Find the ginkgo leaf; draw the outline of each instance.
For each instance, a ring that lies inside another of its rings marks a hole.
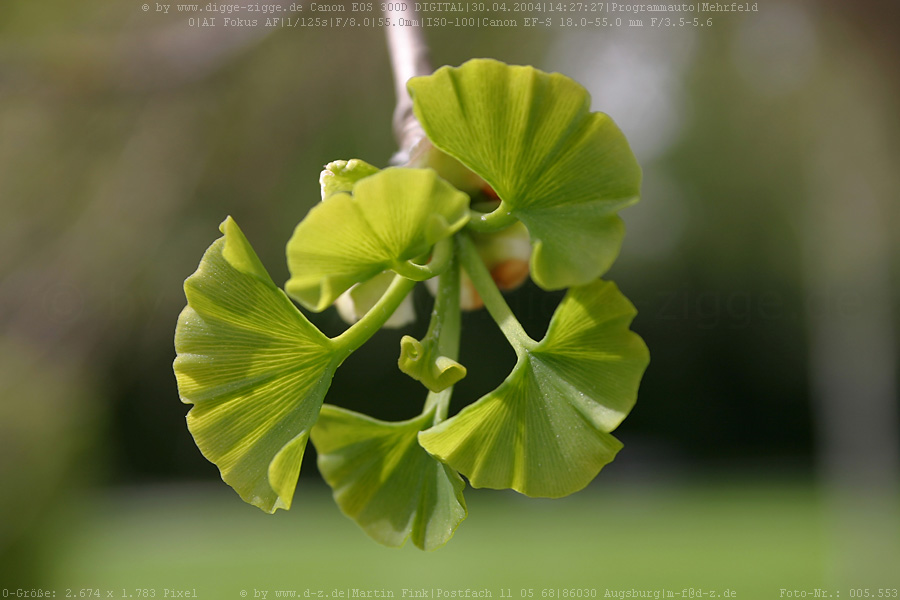
[[[348,161],[344,160],[334,161],[325,166],[325,169],[321,172],[319,181],[320,183],[322,199],[341,192],[351,192],[355,183],[365,177],[377,173],[379,169],[359,159],[352,159]]]
[[[464,226],[468,219],[468,196],[452,187],[429,169],[388,168],[361,179],[355,183],[352,193],[340,192],[333,194],[314,207],[297,227],[287,247],[287,256],[291,277],[284,288],[289,294],[311,310],[320,311],[332,304],[336,298],[354,284],[367,280],[389,268],[406,274],[404,268],[408,262],[428,252],[435,243],[448,237]]]
[[[215,241],[204,255],[196,272],[184,282],[188,304],[179,317],[175,337],[176,356],[174,368],[182,401],[194,405],[187,415],[188,427],[202,453],[219,468],[223,479],[246,501],[268,512],[290,507],[308,437],[340,359],[334,344],[304,317],[282,291],[277,288],[235,222],[230,217],[219,227],[225,236]]]
[[[625,229],[616,211],[639,200],[641,171],[623,134],[606,114],[590,111],[590,96],[582,86],[560,74],[547,74],[531,67],[511,66],[492,60],[474,59],[457,68],[444,67],[429,76],[410,79],[408,83],[416,116],[434,145],[460,161],[487,182],[503,202],[495,213],[502,223],[508,214],[528,226],[533,246],[531,273],[533,280],[544,289],[552,290],[590,283],[605,272],[617,256]]]
[[[343,512],[358,523],[372,538],[387,546],[400,547],[409,537],[418,548],[430,550],[444,545],[467,514],[463,492],[465,484],[457,473],[425,452],[417,443],[417,433],[433,424],[433,410],[415,419],[395,423],[380,421],[364,415],[325,404],[311,437],[318,453],[318,466],[324,478],[333,489],[335,500]]]
[[[584,488],[621,448],[621,443],[610,434],[634,406],[641,376],[650,359],[645,344],[628,327],[637,311],[612,282],[599,281],[571,289],[556,310],[544,340],[518,348],[518,360],[512,372],[497,389],[419,436],[420,444],[430,453],[467,477],[473,487],[511,488],[529,496],[561,497]]]

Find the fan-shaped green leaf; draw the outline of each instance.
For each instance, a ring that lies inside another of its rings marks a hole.
[[[544,289],[560,289],[593,281],[609,268],[618,253],[625,229],[615,212],[639,199],[641,171],[622,133],[605,113],[590,112],[590,96],[584,88],[564,75],[544,73],[531,67],[509,66],[493,60],[475,59],[457,68],[444,67],[429,76],[410,79],[408,84],[417,117],[435,146],[459,160],[489,183],[503,202],[496,212],[500,219],[507,213],[527,225],[533,242],[532,279]]]
[[[640,379],[650,359],[643,341],[628,328],[636,310],[612,282],[599,281],[570,290],[556,311],[543,341],[520,349],[517,364],[503,383],[496,389],[448,420],[420,434],[420,443],[431,454],[466,476],[474,487],[511,488],[530,496],[562,497],[585,487],[621,448],[620,442],[609,433],[623,420],[635,402]]]
[[[339,360],[332,343],[301,314],[283,292],[277,288],[235,222],[229,217],[220,228],[225,235],[208,248],[196,272],[184,282],[188,304],[179,317],[175,337],[176,356],[174,368],[182,401],[194,405],[187,415],[188,426],[201,452],[220,469],[222,477],[246,501],[268,512],[290,507],[307,439]]]
[[[417,433],[433,424],[433,412],[407,421],[393,423],[381,421],[347,410],[325,404],[311,437],[318,453],[318,466],[323,476],[333,489],[335,499],[343,512],[358,523],[372,538],[385,545],[399,547],[409,538],[420,548],[430,550],[444,545],[467,514],[463,492],[465,484],[458,474],[426,453],[417,443]]]
[[[333,194],[314,207],[297,227],[287,247],[287,256],[291,277],[284,288],[289,294],[311,310],[322,311],[353,284],[366,280],[387,269],[401,270],[407,262],[428,252],[435,243],[451,235],[464,226],[468,219],[468,197],[451,186],[429,169],[389,168],[359,180],[354,186],[352,194],[341,192]]]

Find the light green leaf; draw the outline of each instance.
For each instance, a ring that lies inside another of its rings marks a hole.
[[[599,281],[571,289],[558,307],[543,341],[520,348],[517,364],[503,383],[496,389],[448,420],[420,434],[420,444],[430,453],[467,477],[473,487],[511,488],[529,496],[561,497],[584,488],[621,448],[621,443],[609,433],[619,425],[635,403],[639,382],[650,358],[642,340],[627,328],[637,312],[612,282]]]
[[[352,159],[348,161],[342,160],[330,162],[320,174],[320,183],[322,199],[341,192],[351,192],[354,184],[364,177],[377,173],[379,169],[359,159]]]
[[[405,275],[412,267],[408,262],[428,252],[435,243],[450,236],[464,226],[468,219],[468,197],[451,186],[429,169],[389,168],[355,182],[352,195],[342,191],[330,196],[314,207],[297,227],[287,247],[287,256],[291,277],[284,288],[289,294],[311,310],[320,311],[332,304],[337,297],[355,283],[365,281],[390,268]]]
[[[604,273],[616,258],[625,231],[616,211],[639,200],[641,172],[623,134],[606,114],[590,111],[590,96],[584,88],[564,75],[545,73],[530,67],[510,66],[493,60],[474,59],[457,68],[444,67],[429,76],[410,79],[408,84],[417,118],[436,147],[453,156],[489,183],[503,203],[485,222],[507,223],[507,214],[525,223],[533,241],[532,279],[544,289],[557,289],[589,283]]]
[[[208,248],[196,272],[184,282],[188,304],[179,317],[175,337],[176,358],[174,368],[182,401],[194,405],[187,415],[188,427],[202,453],[220,469],[222,477],[244,500],[268,512],[290,507],[307,439],[339,361],[334,345],[301,314],[283,292],[277,288],[235,222],[230,217],[219,227],[224,234]]]
[[[325,404],[311,436],[318,453],[318,464],[320,471],[333,490],[335,500],[343,512],[358,523],[373,539],[387,546],[400,547],[409,537],[418,548],[431,550],[444,545],[467,514],[463,492],[465,484],[458,474],[426,453],[417,443],[417,433],[433,424],[433,411],[409,421],[393,423],[376,420],[364,415]]]

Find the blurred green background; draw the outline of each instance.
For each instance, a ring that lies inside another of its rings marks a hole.
[[[569,74],[591,90],[595,109],[609,113],[626,133],[644,169],[643,202],[622,212],[629,231],[620,258],[609,275],[640,310],[633,327],[649,345],[652,358],[634,411],[616,433],[626,448],[586,491],[557,502],[530,500],[502,492],[469,492],[470,516],[447,547],[431,554],[380,548],[340,514],[315,471],[315,451],[309,446],[293,511],[270,516],[242,503],[192,445],[172,373],[174,320],[185,303],[180,283],[193,271],[226,215],[234,216],[278,283],[287,279],[283,244],[318,195],[317,175],[326,161],[357,157],[384,166],[396,148],[390,131],[394,89],[381,29],[189,28],[184,14],[142,11],[137,0],[3,0],[0,4],[0,570],[0,588],[84,588],[195,588],[203,598],[237,598],[240,590],[363,588],[470,587],[510,588],[515,599],[526,588],[652,589],[734,589],[742,598],[771,598],[783,588],[872,589],[900,587],[900,455],[898,403],[900,52],[897,2],[872,0],[854,3],[762,0],[757,13],[713,13],[713,27],[660,29],[628,27],[594,30],[564,28],[426,29],[434,66],[485,56]],[[424,321],[404,331],[382,333],[339,370],[327,401],[393,420],[417,414],[424,393],[395,369],[399,336],[425,330]],[[466,316],[461,353],[470,375],[457,388],[455,409],[502,381],[514,358],[486,314]],[[538,293],[530,283],[508,297],[530,334],[539,336],[560,296]],[[341,330],[338,317],[331,310],[313,318],[329,334]],[[416,293],[420,315],[430,308],[427,293]]]

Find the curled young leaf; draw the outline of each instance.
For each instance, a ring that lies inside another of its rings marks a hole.
[[[326,165],[320,176],[321,195],[323,200],[332,195],[342,192],[350,193],[356,182],[379,171],[379,169],[359,159],[333,161]]]
[[[560,497],[584,488],[621,448],[621,443],[609,433],[619,425],[635,403],[639,381],[650,359],[642,339],[628,329],[636,311],[613,283],[601,281],[571,289],[558,307],[542,342],[525,344],[518,351],[518,361],[508,378],[496,389],[451,418],[420,434],[420,444],[430,453],[467,477],[473,487],[511,488],[531,497]]]
[[[340,358],[331,341],[307,320],[280,289],[276,287],[236,223],[230,217],[219,227],[224,234],[208,248],[196,272],[187,279],[184,286],[188,304],[179,317],[175,337],[176,356],[174,367],[181,401],[194,405],[187,415],[188,427],[202,453],[219,468],[223,479],[246,501],[268,512],[290,507],[308,437]]]
[[[460,270],[458,261],[454,260],[437,280],[436,296],[428,329],[423,339],[419,341],[410,336],[404,336],[401,340],[401,352],[397,363],[400,370],[425,385],[432,393],[436,394],[451,387],[466,376],[467,369],[455,360],[459,350],[460,318]]]
[[[625,229],[616,211],[639,200],[641,172],[623,134],[606,114],[590,111],[590,96],[584,88],[564,75],[544,73],[531,67],[511,66],[492,60],[474,59],[457,68],[444,67],[429,76],[413,78],[408,84],[417,118],[436,147],[455,158],[487,182],[502,201],[498,209],[483,218],[485,228],[507,225],[516,218],[527,226],[532,240],[531,277],[543,289],[553,290],[589,283],[605,272],[617,256]],[[480,220],[472,220],[472,227],[479,226]]]
[[[453,385],[465,377],[467,372],[466,368],[455,360],[439,354],[439,349],[432,339],[426,337],[422,342],[410,336],[403,336],[401,340],[401,351],[398,363],[400,370],[420,382],[432,392],[439,392]]]
[[[389,268],[405,275],[416,267],[408,262],[427,253],[439,241],[447,238],[464,226],[468,219],[468,197],[451,186],[429,169],[388,168],[361,179],[354,185],[352,194],[341,192],[333,194],[314,207],[297,227],[287,247],[287,258],[291,276],[285,287],[288,293],[309,309],[319,311],[323,310],[352,285],[369,279]]]
[[[343,512],[358,523],[373,539],[387,546],[400,547],[409,537],[418,548],[432,550],[444,545],[467,514],[463,492],[465,485],[459,474],[426,453],[417,442],[417,433],[433,424],[433,411],[407,421],[393,423],[381,421],[341,408],[325,405],[311,436],[318,453],[318,465],[321,473],[333,490],[335,500]]]

